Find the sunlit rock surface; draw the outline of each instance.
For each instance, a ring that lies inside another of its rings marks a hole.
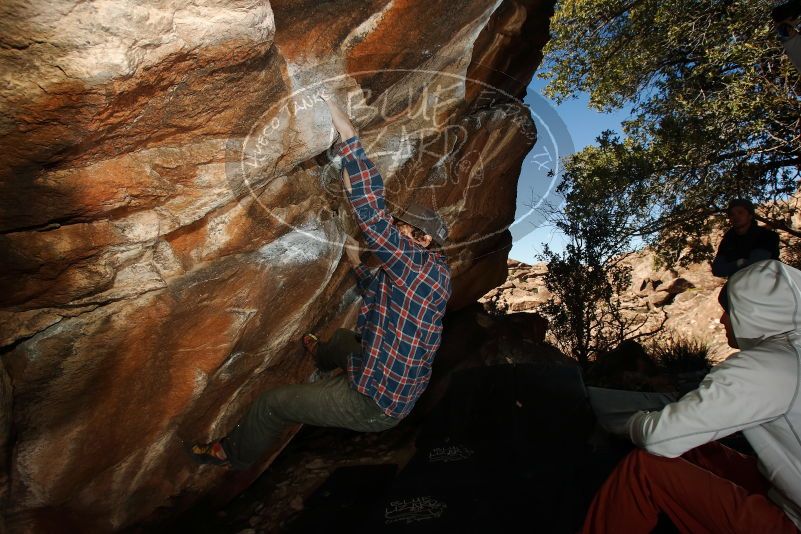
[[[256,395],[274,385],[307,380],[313,368],[297,342],[304,331],[328,332],[355,321],[354,281],[343,259],[342,243],[356,229],[336,184],[336,169],[326,151],[334,139],[329,117],[316,93],[325,90],[350,109],[367,150],[385,176],[390,208],[397,209],[413,199],[435,205],[450,225],[453,245],[448,251],[454,275],[453,309],[464,306],[504,280],[520,163],[537,138],[529,113],[518,101],[540,60],[552,6],[549,0],[370,2],[162,1],[135,3],[106,0],[7,1],[0,6],[0,272],[0,383],[3,516],[11,532],[99,532],[120,529],[188,505],[220,485],[220,469],[194,467],[183,453],[184,444],[224,436]]]
[[[714,277],[708,263],[697,263],[673,269],[657,268],[653,252],[646,250],[632,255],[624,260],[625,264],[631,267],[631,285],[622,296],[627,308],[640,319],[647,319],[639,331],[646,332],[658,331],[660,337],[679,338],[699,341],[709,346],[709,357],[712,362],[722,361],[735,351],[727,345],[725,330],[720,322],[721,310],[717,296],[726,279]],[[506,281],[483,296],[480,301],[488,311],[495,313],[508,313],[520,311],[535,312],[553,296],[545,286],[544,277],[548,267],[542,263],[530,265],[509,259],[508,263],[509,273]]]

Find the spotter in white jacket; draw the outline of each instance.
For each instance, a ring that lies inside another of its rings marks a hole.
[[[635,444],[654,454],[667,457],[677,457],[695,447],[741,430],[758,456],[760,470],[773,486],[768,496],[801,528],[801,399],[799,395],[801,339],[801,271],[774,260],[763,260],[735,273],[728,281],[729,314],[734,335],[741,350],[713,368],[697,389],[659,411],[635,413],[627,422],[629,436]]]

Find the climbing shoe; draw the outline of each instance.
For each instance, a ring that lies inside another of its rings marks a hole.
[[[189,451],[190,455],[195,462],[202,465],[209,464],[227,467],[231,466],[230,462],[226,459],[219,458],[220,453],[225,454],[221,444],[217,441],[209,444],[195,444],[190,447]]]
[[[319,345],[319,339],[316,335],[311,333],[306,333],[302,338],[302,343],[306,352],[312,356],[316,358],[317,349]]]

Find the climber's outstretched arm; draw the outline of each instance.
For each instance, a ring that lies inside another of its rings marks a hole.
[[[332,121],[340,136],[340,141],[344,141],[356,136],[356,130],[348,117],[338,105],[330,99],[330,95],[325,94],[321,94],[320,97],[327,105],[331,115]],[[352,187],[349,175],[346,172],[343,176],[343,185],[348,193],[352,193]]]
[[[342,181],[348,193],[348,200],[370,251],[381,261],[385,270],[399,285],[403,285],[405,280],[411,273],[416,272],[425,261],[425,255],[421,249],[413,247],[411,241],[402,237],[389,212],[386,207],[383,179],[377,168],[365,153],[355,129],[346,115],[335,103],[327,100],[321,96],[328,104],[335,125],[343,139],[334,146],[335,153],[342,158],[343,166]]]
[[[347,115],[340,109],[338,105],[330,100],[330,95],[321,94],[320,98],[326,102],[332,117],[333,124],[339,133],[343,141],[353,137],[357,132]]]

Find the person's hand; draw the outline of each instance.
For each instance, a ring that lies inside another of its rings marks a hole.
[[[333,124],[343,140],[349,139],[357,134],[356,130],[346,114],[338,105],[329,93],[325,89],[317,94],[326,104],[331,115]]]
[[[352,237],[348,235],[345,241],[345,250],[346,256],[350,264],[355,267],[361,264],[360,254],[361,250],[359,241]]]
[[[316,96],[325,103],[329,110],[330,111],[332,105],[336,105],[331,102],[332,96],[328,89],[324,87],[318,92]],[[342,139],[337,129],[333,128],[334,130],[334,143]],[[331,125],[333,126],[333,120]]]

